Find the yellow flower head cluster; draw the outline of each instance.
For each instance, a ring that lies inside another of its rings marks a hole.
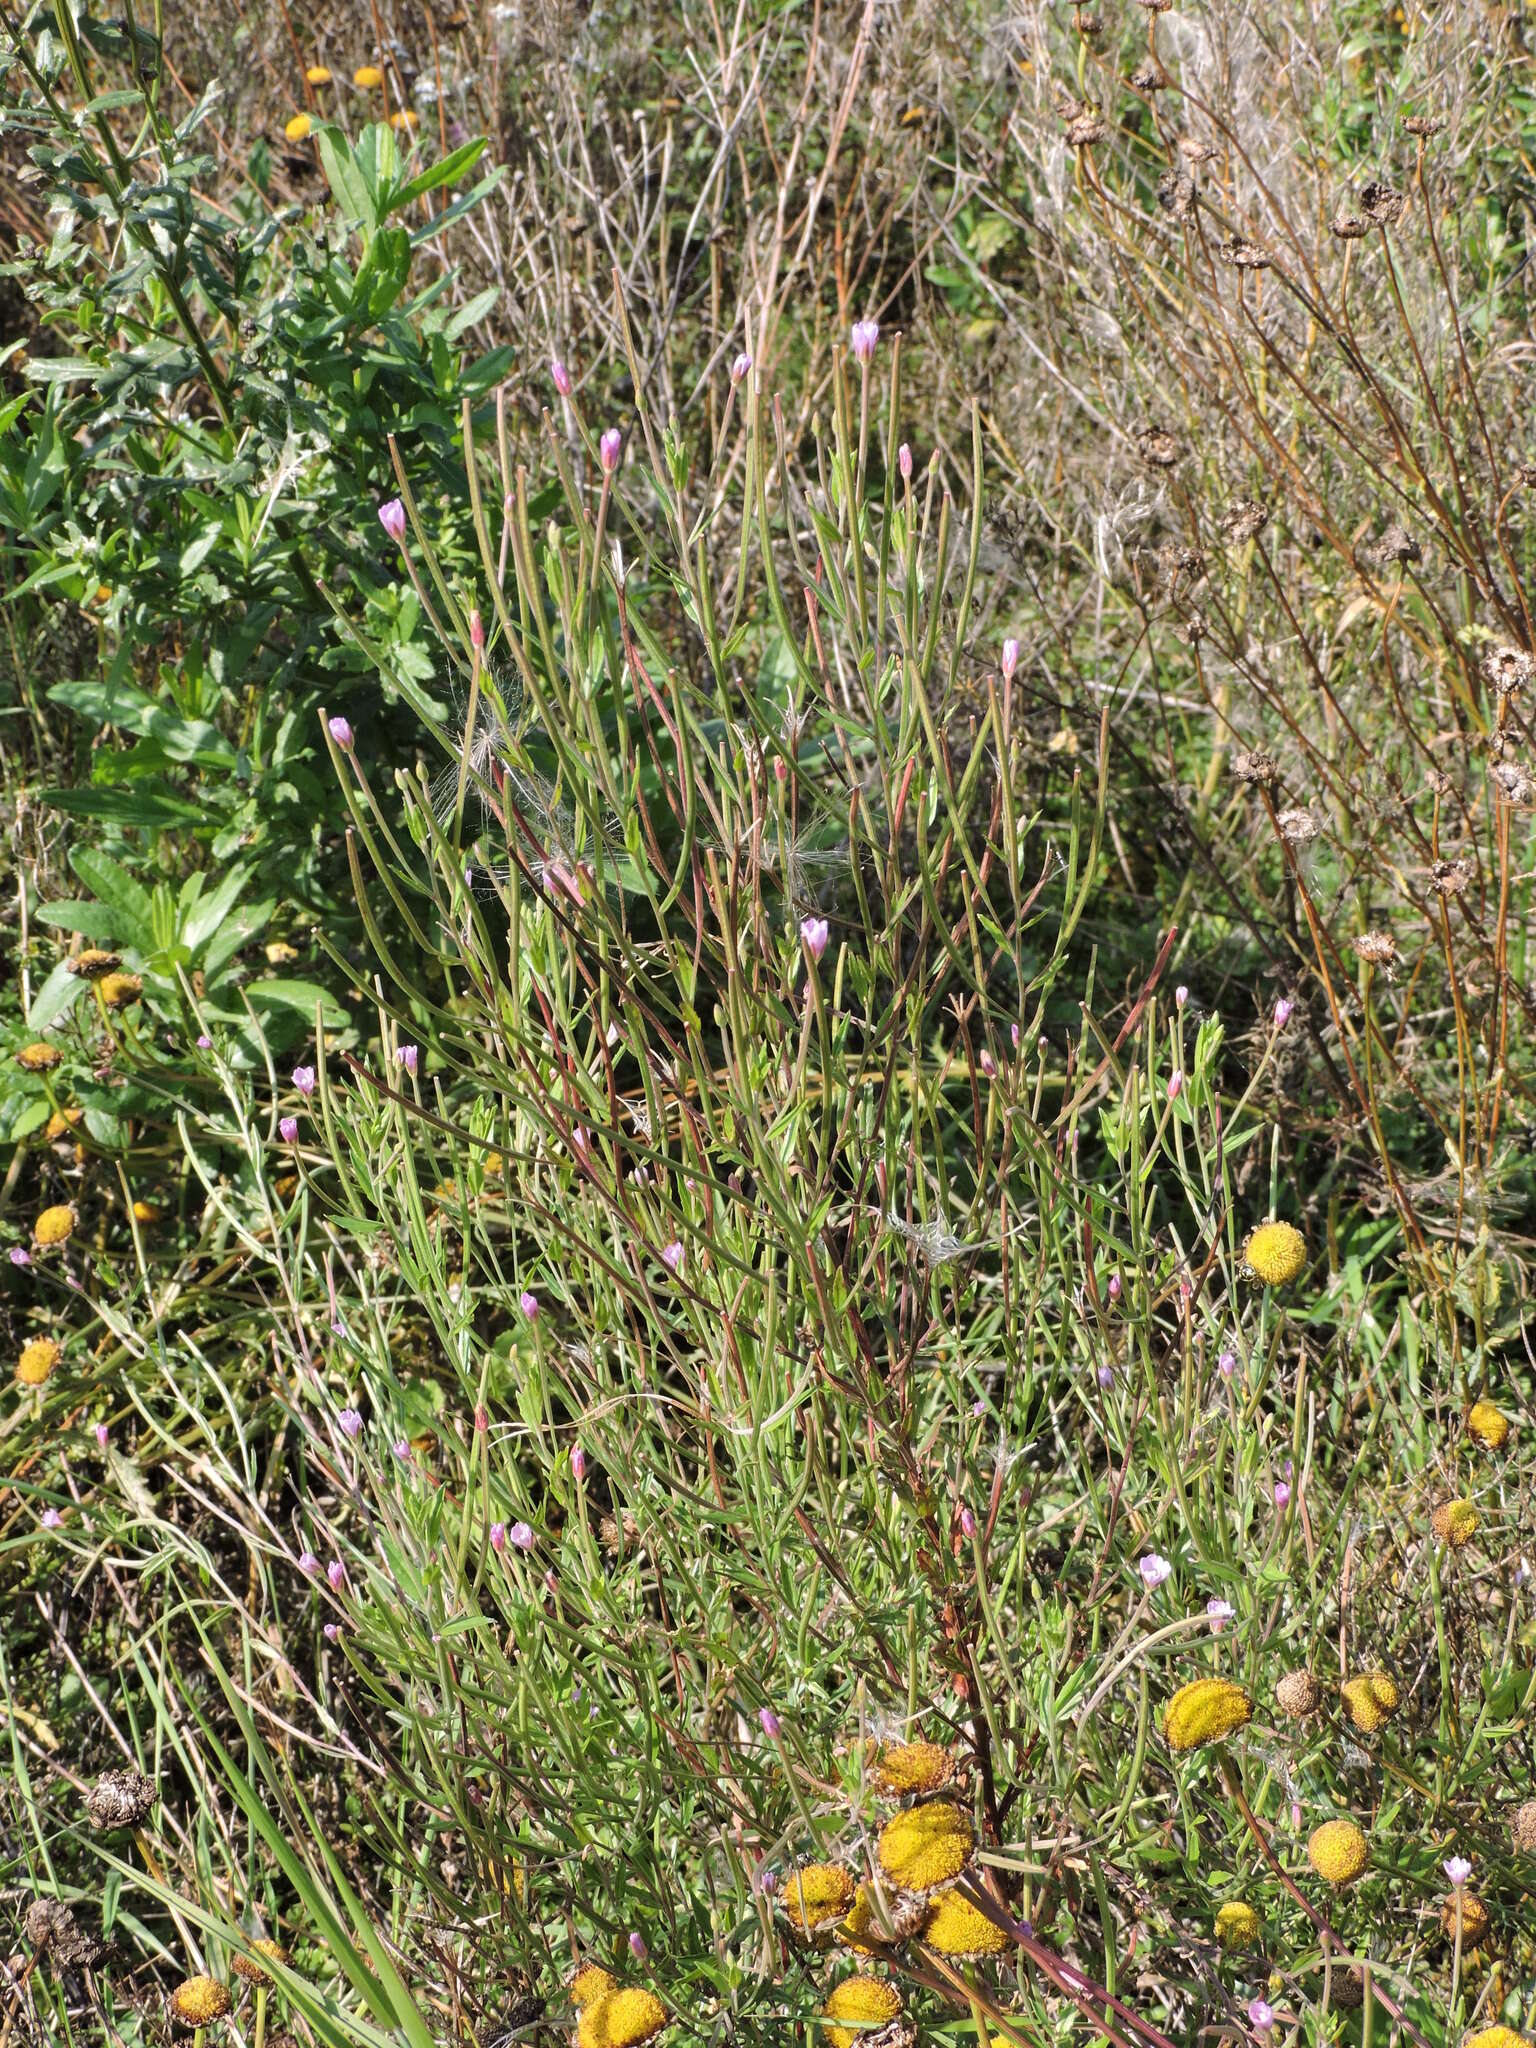
[[[208,1976],[199,1974],[188,1978],[169,1995],[168,2007],[172,2022],[186,2030],[205,2026],[227,2015],[232,2003],[227,1986]]]
[[[66,969],[71,975],[90,980],[100,979],[120,965],[120,956],[114,952],[101,948],[88,948],[66,961]]]
[[[84,1111],[74,1106],[54,1112],[44,1129],[45,1142],[53,1143],[78,1126],[83,1119]]]
[[[359,89],[368,90],[376,89],[383,84],[383,71],[374,65],[365,65],[354,71],[353,82]]]
[[[1432,1531],[1441,1542],[1458,1549],[1469,1543],[1480,1525],[1480,1517],[1477,1510],[1470,1502],[1463,1499],[1455,1499],[1440,1503],[1434,1510],[1431,1519]]]
[[[883,1980],[864,1975],[847,1978],[831,1991],[821,2011],[828,2021],[847,2024],[829,2024],[824,2030],[832,2048],[855,2048],[860,2041],[867,2042],[872,2031],[889,2025],[899,2017],[902,2007],[900,1996],[893,1986]]]
[[[567,1987],[574,2008],[579,2011],[595,1999],[616,1989],[616,1981],[608,1971],[594,1964],[588,1964],[577,1970]]]
[[[1169,1701],[1164,1711],[1164,1733],[1171,1749],[1181,1753],[1222,1738],[1247,1725],[1253,1714],[1252,1698],[1243,1687],[1230,1680],[1210,1677],[1196,1680],[1180,1688]]]
[[[285,138],[291,142],[299,142],[311,135],[312,121],[308,112],[299,112],[290,117],[286,122],[284,128]]]
[[[850,1910],[835,1929],[835,1940],[860,1955],[874,1955],[880,1948],[909,1937],[922,1926],[924,1911],[922,1904],[893,1893],[878,1900],[873,1884],[860,1882]]]
[[[792,1927],[802,1935],[814,1933],[847,1914],[855,1899],[856,1885],[851,1871],[842,1865],[812,1864],[801,1867],[792,1874],[784,1887],[783,1900],[784,1911]]]
[[[1472,1893],[1464,1892],[1449,1897],[1443,1902],[1440,1915],[1441,1927],[1447,1941],[1455,1942],[1459,1938],[1464,1949],[1475,1947],[1485,1939],[1491,1927],[1490,1915],[1484,1903]]]
[[[1463,2048],[1533,2048],[1528,2038],[1505,2025],[1497,2024],[1467,2036]]]
[[[20,1049],[15,1056],[17,1063],[27,1072],[43,1072],[50,1071],[59,1065],[62,1056],[56,1048],[44,1041],[35,1041]]]
[[[977,1959],[1010,1951],[1015,1945],[1011,1937],[957,1889],[943,1893],[935,1902],[923,1930],[922,1939],[931,1948],[942,1954],[956,1958]]]
[[[252,1956],[236,1955],[232,1958],[232,1968],[235,1974],[245,1980],[258,1983],[271,1983],[270,1975],[262,1961],[286,1965],[291,1961],[288,1952],[275,1940],[264,1938],[251,1942]]]
[[[944,1789],[954,1778],[954,1759],[947,1749],[931,1741],[919,1740],[909,1743],[889,1744],[882,1747],[875,1760],[873,1774],[879,1789],[892,1796],[927,1796]]]
[[[142,978],[135,974],[122,972],[113,972],[108,974],[97,984],[100,998],[108,1009],[117,1010],[125,1009],[138,998],[142,990]]]
[[[53,1338],[41,1337],[30,1341],[21,1351],[17,1360],[16,1377],[23,1386],[36,1387],[44,1384],[56,1368],[62,1355],[62,1348]]]
[[[1491,1451],[1498,1451],[1507,1439],[1510,1427],[1508,1419],[1493,1402],[1483,1399],[1474,1403],[1469,1410],[1466,1419],[1466,1433],[1482,1447]]]
[[[588,1999],[580,2011],[576,2036],[578,2048],[638,2048],[661,2031],[667,2020],[666,2010],[654,1993],[642,1988],[615,1988]]]
[[[930,1894],[954,1882],[968,1865],[975,1844],[971,1820],[951,1801],[934,1800],[897,1814],[882,1828],[876,1846],[881,1873],[893,1884],[912,1893]]]
[[[1301,1233],[1290,1223],[1275,1221],[1259,1225],[1250,1235],[1244,1248],[1244,1259],[1251,1273],[1267,1286],[1276,1287],[1288,1285],[1299,1276],[1306,1262],[1306,1245]]]
[[[1364,1871],[1368,1859],[1366,1840],[1357,1826],[1347,1820],[1337,1819],[1322,1824],[1312,1833],[1308,1843],[1308,1856],[1314,1870],[1331,1885],[1344,1886],[1356,1880]]]
[[[310,65],[306,70],[305,76],[308,83],[315,86],[322,86],[330,83],[332,78],[329,68],[321,64]]]
[[[1215,1920],[1215,1935],[1224,1948],[1245,1949],[1253,1947],[1258,1941],[1260,1929],[1260,1917],[1253,1906],[1244,1901],[1229,1901],[1218,1910]]]
[[[34,1243],[41,1248],[51,1248],[67,1241],[75,1228],[75,1212],[70,1204],[57,1204],[44,1209],[37,1218],[33,1230]]]
[[[1385,1672],[1373,1670],[1349,1678],[1340,1688],[1342,1698],[1355,1728],[1366,1735],[1376,1733],[1396,1711],[1400,1702],[1399,1690],[1394,1680]]]

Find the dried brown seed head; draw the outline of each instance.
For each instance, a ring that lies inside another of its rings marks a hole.
[[[1166,90],[1171,83],[1170,76],[1159,62],[1149,55],[1129,75],[1128,83],[1136,90],[1145,93],[1154,93]]]
[[[1288,844],[1299,847],[1311,844],[1318,836],[1319,828],[1312,814],[1306,808],[1296,807],[1280,812],[1277,821],[1281,834]]]
[[[1148,465],[1159,468],[1170,468],[1175,466],[1180,458],[1180,445],[1169,431],[1149,422],[1137,429],[1136,438],[1140,456]]]
[[[1219,157],[1219,150],[1192,137],[1181,137],[1176,148],[1185,162],[1192,166],[1197,166],[1203,163],[1214,161]]]
[[[1237,781],[1252,785],[1272,785],[1279,780],[1279,767],[1273,757],[1263,748],[1236,752],[1232,757],[1231,772]]]
[[[99,980],[120,966],[120,955],[105,948],[87,948],[66,960],[66,971],[74,976],[90,980]]]
[[[93,1828],[99,1832],[138,1827],[151,1811],[158,1796],[156,1787],[151,1780],[135,1769],[127,1768],[108,1772],[100,1778],[85,1799],[87,1816]]]
[[[1506,696],[1529,684],[1536,673],[1536,658],[1528,651],[1504,642],[1488,651],[1480,665],[1480,671],[1486,683],[1498,696]]]
[[[1510,1822],[1511,1835],[1514,1848],[1518,1853],[1526,1855],[1536,1854],[1536,1799],[1524,1801],[1515,1811]]]
[[[1373,181],[1363,188],[1360,195],[1361,210],[1367,219],[1378,226],[1387,227],[1394,225],[1402,215],[1407,203],[1404,194],[1383,181]]]
[[[1403,125],[1408,134],[1419,139],[1426,139],[1443,131],[1447,125],[1445,118],[1437,116],[1414,115],[1406,118]]]
[[[1106,123],[1098,113],[1084,113],[1071,120],[1067,128],[1067,138],[1074,148],[1088,148],[1099,144],[1106,138],[1108,131]]]
[[[1380,537],[1360,550],[1364,559],[1377,566],[1386,566],[1393,563],[1418,563],[1422,558],[1422,547],[1409,534],[1401,522],[1395,521],[1388,525]]]
[[[1330,223],[1330,231],[1336,238],[1347,241],[1364,238],[1368,231],[1368,223],[1358,215],[1345,212],[1341,209]]]
[[[1472,878],[1472,869],[1470,863],[1464,860],[1438,859],[1432,865],[1430,871],[1431,884],[1438,894],[1449,897],[1458,896],[1465,891]]]
[[[1235,236],[1218,246],[1217,253],[1220,260],[1226,265],[1242,270],[1260,271],[1270,267],[1272,259],[1261,247],[1246,238]]]
[[[1157,194],[1159,205],[1175,219],[1186,220],[1191,217],[1194,208],[1196,188],[1192,175],[1182,164],[1165,170],[1158,181]]]
[[[1321,1685],[1309,1671],[1303,1669],[1284,1674],[1276,1688],[1276,1704],[1291,1719],[1302,1719],[1316,1712],[1323,1702],[1323,1691]]]
[[[1261,534],[1270,522],[1270,510],[1256,499],[1245,497],[1235,501],[1222,520],[1222,531],[1229,542],[1235,545],[1243,544]]]
[[[1353,941],[1354,949],[1361,958],[1372,964],[1390,965],[1398,959],[1398,949],[1395,939],[1388,933],[1376,931],[1363,934]]]

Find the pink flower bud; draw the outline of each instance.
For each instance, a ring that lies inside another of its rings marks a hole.
[[[211,1049],[212,1040],[208,1033],[200,1033],[197,1038],[196,1043],[197,1049],[205,1051]]]
[[[637,1961],[645,1961],[648,1955],[647,1945],[642,1935],[638,1932],[631,1932],[628,1938],[628,1943],[631,1953]]]
[[[406,515],[401,499],[393,498],[382,503],[378,509],[378,517],[385,530],[397,544],[403,541],[406,528]]]
[[[9,1255],[10,1261],[15,1267],[27,1267],[31,1265],[32,1261],[30,1253],[23,1246],[15,1246],[10,1249]]]
[[[1184,1081],[1182,1070],[1175,1070],[1170,1077],[1167,1084],[1167,1097],[1170,1102],[1174,1101],[1182,1092]]]
[[[787,781],[788,773],[788,765],[783,756],[777,756],[774,761],[774,769],[775,779],[782,785]]]
[[[520,1294],[519,1305],[522,1313],[528,1320],[532,1321],[536,1319],[539,1312],[540,1304],[537,1296],[530,1291],[525,1290]]]
[[[1189,990],[1187,985],[1180,984],[1175,991],[1176,1006],[1182,1010],[1187,1004],[1189,997]]]
[[[490,1427],[490,1417],[488,1409],[481,1403],[477,1403],[474,1413],[474,1428],[477,1435],[487,1435]]]
[[[610,475],[617,469],[622,451],[623,439],[621,431],[616,428],[608,428],[600,437],[599,448],[601,463],[605,472]]]
[[[340,1591],[346,1581],[346,1569],[342,1560],[336,1558],[327,1566],[326,1575],[331,1588],[335,1591]]]
[[[507,1537],[506,1526],[499,1521],[490,1526],[489,1539],[492,1549],[498,1554],[504,1553]]]
[[[289,1115],[280,1119],[278,1127],[280,1137],[286,1145],[296,1143],[299,1133],[299,1122],[296,1116]]]
[[[414,1043],[397,1046],[395,1055],[396,1063],[413,1077],[418,1073],[419,1049]]]
[[[472,646],[476,651],[483,651],[485,643],[485,634],[482,618],[477,608],[472,608],[469,615],[468,625]]]
[[[298,1559],[298,1568],[307,1576],[313,1576],[319,1572],[321,1567],[319,1558],[311,1551],[305,1550]]]
[[[1274,1487],[1274,1500],[1276,1508],[1283,1511],[1288,1507],[1291,1499],[1291,1488],[1288,1482],[1280,1481]]]
[[[525,1522],[520,1521],[513,1524],[508,1532],[509,1539],[516,1548],[525,1552],[531,1551],[534,1545],[534,1533],[530,1525]]]
[[[902,443],[898,452],[898,461],[900,473],[904,481],[911,481],[914,466],[912,451],[908,444]]]
[[[339,1412],[338,1421],[340,1427],[349,1439],[356,1439],[362,1432],[364,1425],[363,1416],[354,1408],[348,1407]]]
[[[551,364],[551,376],[558,392],[562,397],[570,398],[572,391],[572,381],[565,363],[556,357]]]
[[[673,1241],[662,1248],[661,1257],[664,1264],[675,1274],[681,1270],[684,1262],[684,1248],[681,1242]]]
[[[334,1644],[339,1640],[343,1631],[340,1624],[333,1622],[326,1622],[323,1626],[323,1633],[327,1641]]]
[[[108,1425],[103,1422],[95,1426],[95,1437],[98,1448],[104,1450],[108,1447],[110,1435]]]
[[[861,320],[853,324],[850,337],[853,354],[860,363],[867,366],[873,359],[879,339],[879,326],[874,320]]]
[[[1226,1379],[1231,1379],[1235,1372],[1237,1363],[1236,1354],[1229,1350],[1225,1350],[1218,1355],[1218,1369],[1222,1377]]]
[[[1108,1293],[1110,1301],[1115,1301],[1119,1299],[1122,1289],[1120,1277],[1117,1273],[1110,1276],[1108,1284]]]
[[[586,1454],[582,1446],[578,1444],[573,1449],[571,1456],[571,1468],[573,1476],[578,1483],[584,1480],[587,1464]]]
[[[314,1068],[306,1066],[296,1066],[291,1075],[292,1085],[306,1098],[313,1094],[316,1080]]]
[[[765,1706],[759,1710],[759,1721],[765,1735],[771,1740],[779,1739],[781,1732],[781,1724],[779,1718],[773,1710]]]
[[[978,1526],[976,1518],[973,1511],[968,1504],[961,1506],[959,1514],[959,1522],[962,1533],[968,1538],[972,1538],[976,1535]]]
[[[825,918],[808,917],[801,921],[800,934],[804,946],[814,960],[819,961],[826,949],[829,938],[829,925]]]
[[[331,737],[338,747],[348,751],[353,745],[354,735],[350,724],[346,718],[338,715],[328,719],[328,729]]]
[[[1283,997],[1277,1000],[1274,1010],[1274,1023],[1277,1030],[1284,1028],[1293,1013],[1294,1004],[1291,999]]]
[[[730,375],[732,386],[739,385],[749,374],[753,365],[753,357],[744,351],[737,354],[731,366]]]
[[[1016,638],[1007,638],[1003,643],[1001,666],[1004,679],[1010,681],[1016,670],[1020,652],[1020,644]]]
[[[1230,1603],[1220,1597],[1213,1597],[1207,1601],[1205,1612],[1211,1623],[1212,1632],[1219,1634],[1227,1622],[1234,1617],[1235,1610]]]
[[[1112,1367],[1107,1363],[1100,1366],[1097,1371],[1097,1382],[1101,1390],[1108,1391],[1114,1386],[1114,1375]]]

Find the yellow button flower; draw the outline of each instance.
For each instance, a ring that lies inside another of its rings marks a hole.
[[[1447,1941],[1454,1942],[1459,1934],[1463,1949],[1478,1946],[1488,1934],[1491,1923],[1487,1908],[1481,1900],[1471,1893],[1463,1892],[1444,1899],[1440,1915],[1441,1927]]]
[[[73,1207],[68,1204],[57,1204],[44,1209],[36,1219],[33,1231],[34,1244],[43,1248],[50,1248],[65,1243],[74,1231],[76,1219]]]
[[[114,972],[106,975],[98,985],[101,999],[108,1009],[117,1010],[124,1009],[139,997],[142,989],[142,978],[132,973]]]
[[[1188,1751],[1241,1729],[1252,1719],[1253,1703],[1246,1689],[1232,1681],[1215,1677],[1198,1679],[1178,1689],[1164,1709],[1164,1733],[1170,1747],[1177,1752]]]
[[[1504,2025],[1498,2023],[1465,2038],[1464,2048],[1531,2048],[1529,2038]]]
[[[637,2048],[660,2032],[667,2020],[665,2008],[654,1994],[642,1988],[615,1989],[588,2001],[581,2010],[577,2028],[577,2048]]]
[[[291,142],[300,142],[310,135],[312,127],[311,117],[306,112],[299,112],[288,119],[284,127],[285,138]]]
[[[25,1071],[40,1072],[50,1071],[59,1065],[62,1057],[58,1049],[44,1041],[35,1041],[20,1049],[15,1056],[17,1062]]]
[[[1387,1673],[1374,1670],[1353,1676],[1340,1687],[1341,1696],[1355,1728],[1364,1734],[1376,1733],[1396,1711],[1400,1702],[1399,1690],[1395,1682]]]
[[[846,1979],[832,1990],[821,2010],[828,2021],[843,2021],[851,2024],[827,2026],[824,2031],[832,2048],[855,2048],[861,2041],[867,2044],[872,2032],[888,2025],[899,2017],[902,2009],[900,1995],[892,1985],[881,1979],[860,1975]]]
[[[1480,1525],[1480,1516],[1477,1509],[1463,1498],[1442,1502],[1434,1509],[1431,1519],[1431,1527],[1436,1537],[1442,1542],[1457,1550],[1469,1543]]]
[[[1223,1947],[1235,1949],[1250,1949],[1257,1943],[1260,1931],[1260,1917],[1253,1905],[1242,1901],[1229,1901],[1218,1910],[1214,1923],[1216,1937]]]
[[[308,83],[315,86],[322,86],[328,84],[332,81],[332,74],[327,66],[316,64],[307,68],[305,76]]]
[[[784,1888],[783,1901],[784,1911],[792,1927],[800,1934],[813,1933],[845,1915],[854,1902],[856,1887],[852,1872],[842,1865],[812,1864],[800,1868],[791,1875]]]
[[[1276,1287],[1287,1285],[1299,1276],[1306,1262],[1306,1245],[1301,1233],[1290,1223],[1273,1221],[1258,1226],[1250,1235],[1244,1248],[1244,1259],[1250,1271],[1267,1286]]]
[[[268,1983],[272,1981],[268,1970],[262,1966],[264,1962],[287,1966],[291,1959],[285,1948],[274,1939],[255,1939],[251,1944],[253,1953],[249,1957],[238,1954],[232,1957],[231,1966],[235,1974],[245,1980],[257,1983]]]
[[[1314,1871],[1332,1885],[1344,1886],[1358,1878],[1366,1867],[1368,1856],[1366,1841],[1359,1828],[1347,1820],[1337,1819],[1322,1824],[1312,1833],[1308,1843],[1308,1855]]]
[[[90,980],[97,980],[120,966],[120,956],[115,952],[102,948],[88,948],[66,960],[66,969],[73,976]]]
[[[377,67],[370,64],[357,68],[353,75],[353,84],[364,91],[376,89],[383,84],[383,71]]]
[[[969,1864],[975,1839],[970,1819],[954,1804],[940,1799],[900,1812],[883,1827],[876,1846],[881,1872],[891,1883],[916,1893],[930,1893],[953,1882]]]
[[[959,1890],[952,1890],[941,1895],[933,1906],[922,1936],[925,1943],[939,1953],[958,1958],[976,1959],[1008,1952],[1016,1946],[1009,1934],[999,1927]]]
[[[567,1987],[573,2006],[579,2011],[595,1999],[616,1989],[615,1980],[608,1971],[594,1964],[588,1964],[578,1969]]]
[[[232,2002],[227,1986],[208,1976],[199,1974],[188,1978],[171,1993],[168,2000],[169,2013],[173,2023],[183,2029],[190,2030],[207,2026],[228,2014]]]
[[[1500,1449],[1508,1437],[1510,1426],[1508,1420],[1493,1402],[1484,1399],[1476,1402],[1469,1409],[1466,1420],[1466,1433],[1483,1448],[1493,1451]]]
[[[953,1757],[947,1749],[931,1741],[920,1740],[912,1742],[884,1745],[878,1753],[872,1774],[880,1789],[893,1796],[927,1795],[940,1791],[952,1781],[955,1769]]]
[[[42,1386],[55,1370],[62,1355],[61,1346],[53,1338],[43,1337],[32,1340],[22,1348],[17,1361],[16,1376],[21,1384],[31,1387]]]

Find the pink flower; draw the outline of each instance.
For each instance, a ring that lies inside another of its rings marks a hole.
[[[776,1870],[770,1867],[761,1871],[757,1881],[759,1890],[765,1895],[771,1896],[776,1892],[778,1884],[778,1875]]]
[[[396,497],[381,503],[378,509],[378,517],[385,530],[396,543],[403,542],[406,526],[406,515],[402,502]]]
[[[990,1050],[983,1048],[978,1057],[978,1066],[982,1075],[987,1078],[995,1078],[998,1071],[996,1061]]]
[[[622,453],[623,439],[621,431],[616,428],[608,428],[600,437],[599,450],[602,466],[605,472],[610,475],[617,469]]]
[[[582,1446],[578,1444],[573,1449],[571,1455],[571,1469],[574,1477],[578,1483],[584,1479],[587,1462],[585,1451]]]
[[[469,614],[468,624],[472,648],[478,651],[483,651],[485,643],[485,635],[483,621],[478,608],[472,608]]]
[[[1273,2030],[1275,2023],[1275,2014],[1269,2004],[1260,1998],[1256,1998],[1248,2005],[1248,2017],[1253,2028],[1261,2035],[1266,2036]]]
[[[332,1590],[340,1592],[346,1581],[346,1570],[343,1561],[336,1557],[327,1567],[326,1575]]]
[[[1021,1037],[1021,1027],[1016,1021],[1011,1027],[1010,1034],[1013,1049],[1016,1053],[1020,1047]]]
[[[962,1504],[959,1513],[959,1524],[962,1532],[968,1539],[976,1536],[978,1525],[974,1512],[968,1504]]]
[[[902,443],[898,452],[898,463],[901,476],[906,481],[911,481],[914,466],[912,451],[908,444]]]
[[[1150,1592],[1163,1584],[1172,1575],[1173,1567],[1169,1560],[1157,1553],[1148,1553],[1139,1560],[1138,1570],[1145,1588]]]
[[[663,1247],[660,1255],[663,1262],[673,1274],[677,1274],[683,1266],[685,1254],[683,1244],[678,1241],[673,1241]]]
[[[826,918],[808,917],[801,921],[800,932],[802,942],[814,961],[819,961],[826,949],[829,938],[829,926]]]
[[[1097,1369],[1097,1383],[1101,1390],[1108,1391],[1114,1386],[1114,1374],[1111,1366],[1105,1362]]]
[[[343,750],[352,748],[354,737],[353,731],[348,720],[343,716],[332,716],[328,721],[328,730],[333,741]]]
[[[1181,1094],[1184,1083],[1184,1076],[1181,1070],[1176,1069],[1171,1075],[1167,1084],[1167,1098],[1171,1103]]]
[[[1009,637],[1003,642],[1001,667],[1003,678],[1010,681],[1016,670],[1020,653],[1020,644],[1018,639]]]
[[[500,1522],[496,1522],[491,1527],[489,1533],[489,1540],[492,1548],[497,1554],[501,1554],[505,1548],[507,1537],[506,1525]]]
[[[1277,1509],[1284,1511],[1289,1505],[1291,1498],[1291,1486],[1285,1481],[1279,1481],[1274,1488],[1274,1502]]]
[[[490,1413],[483,1403],[477,1403],[474,1413],[473,1421],[474,1429],[477,1434],[484,1435],[488,1433],[490,1426]]]
[[[396,1063],[413,1077],[418,1073],[419,1049],[414,1043],[397,1046],[395,1054]]]
[[[1119,1299],[1122,1289],[1122,1283],[1118,1274],[1112,1274],[1109,1279],[1108,1288],[1109,1299],[1113,1302]]]
[[[41,1515],[41,1524],[44,1529],[53,1530],[63,1525],[63,1515],[55,1508],[50,1507]]]
[[[280,1119],[278,1128],[280,1136],[284,1143],[291,1144],[296,1143],[299,1133],[299,1123],[297,1117],[290,1115]]]
[[[867,366],[874,359],[880,331],[878,323],[872,320],[863,320],[853,323],[850,337],[853,354],[860,363]]]
[[[32,1262],[31,1256],[26,1248],[18,1245],[11,1248],[9,1253],[10,1263],[19,1268],[29,1267]]]
[[[321,1564],[319,1559],[312,1551],[306,1550],[298,1558],[298,1569],[307,1576],[313,1576],[321,1570]]]
[[[1294,1010],[1294,1004],[1292,1000],[1286,997],[1282,997],[1277,1000],[1274,1010],[1274,1023],[1277,1030],[1283,1029],[1288,1022]]]
[[[1235,1610],[1230,1603],[1220,1597],[1213,1597],[1207,1602],[1205,1611],[1211,1623],[1213,1633],[1219,1634],[1227,1622],[1235,1616]]]
[[[197,1049],[205,1051],[211,1049],[212,1043],[211,1037],[206,1033],[201,1033],[197,1038],[196,1043]]]
[[[363,1417],[355,1408],[347,1407],[340,1411],[338,1417],[339,1425],[348,1438],[355,1440],[362,1432],[364,1425]]]
[[[315,1069],[308,1066],[297,1066],[293,1071],[291,1077],[293,1086],[306,1098],[313,1094],[316,1083]]]
[[[556,358],[551,362],[551,376],[558,392],[562,397],[569,398],[572,392],[572,381],[568,370],[562,359]]]
[[[525,1522],[520,1521],[513,1524],[508,1532],[510,1540],[515,1547],[525,1552],[531,1551],[534,1545],[534,1533],[530,1525]]]
[[[739,385],[749,374],[753,365],[753,359],[749,353],[742,351],[735,357],[731,366],[730,375],[732,385]]]
[[[770,1708],[765,1706],[759,1710],[758,1718],[764,1733],[771,1740],[779,1739],[781,1732],[781,1725],[778,1715]]]
[[[1187,1004],[1189,997],[1189,990],[1187,985],[1179,984],[1175,990],[1175,996],[1176,1006],[1182,1010]]]
[[[1231,1379],[1235,1372],[1237,1363],[1236,1355],[1230,1350],[1224,1350],[1218,1357],[1218,1369],[1222,1377],[1226,1379]]]
[[[108,1446],[110,1437],[108,1425],[100,1421],[95,1427],[95,1437],[98,1447],[104,1451]]]
[[[1443,1867],[1448,1881],[1454,1889],[1460,1890],[1468,1883],[1472,1874],[1472,1866],[1468,1859],[1454,1855],[1446,1861]]]
[[[537,1296],[530,1291],[525,1290],[520,1294],[519,1301],[520,1310],[527,1319],[531,1321],[535,1320],[538,1316],[540,1304]]]
[[[333,1644],[339,1640],[343,1632],[341,1625],[333,1621],[327,1621],[323,1626],[323,1633],[327,1641]]]
[[[642,1935],[638,1931],[629,1933],[628,1944],[631,1952],[637,1961],[645,1961],[648,1955],[647,1945]]]
[[[410,1463],[412,1454],[411,1445],[409,1439],[402,1436],[394,1440],[391,1448],[396,1459],[403,1463]]]

